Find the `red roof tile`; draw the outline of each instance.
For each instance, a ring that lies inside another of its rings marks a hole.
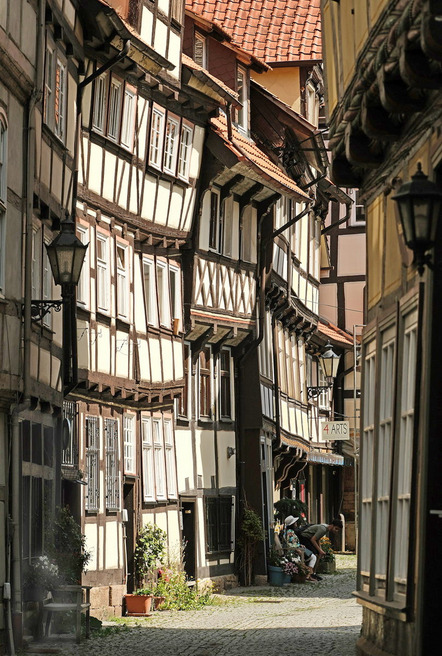
[[[342,346],[346,346],[348,347],[353,346],[353,338],[350,334],[336,326],[330,323],[324,323],[321,319],[318,323],[317,330],[324,335],[330,339],[334,342],[339,342]]]
[[[256,57],[265,60],[269,65],[276,62],[317,61],[322,59],[320,8],[320,0],[186,0],[186,8],[210,21],[215,22],[231,35],[232,42]]]
[[[212,118],[210,122],[214,132],[222,138],[226,146],[235,154],[239,161],[243,161],[257,173],[270,183],[271,188],[277,188],[284,193],[297,197],[298,201],[303,200],[310,200],[308,195],[299,188],[295,183],[292,178],[289,177],[261,151],[253,141],[240,133],[233,125],[232,128],[232,139],[229,140],[228,135],[227,122],[225,116],[221,115],[215,118]]]

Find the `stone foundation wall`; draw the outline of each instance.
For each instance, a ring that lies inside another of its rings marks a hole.
[[[414,643],[414,624],[383,615],[364,607],[363,610],[363,618],[361,636],[356,646],[356,652],[357,656],[415,656]]]
[[[122,609],[123,597],[126,592],[126,585],[109,585],[109,586],[93,587],[90,592],[91,608],[91,615],[98,619],[102,620],[114,617],[122,617]]]

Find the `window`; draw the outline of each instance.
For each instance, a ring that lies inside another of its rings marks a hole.
[[[106,510],[115,511],[119,510],[120,504],[120,489],[119,466],[118,431],[118,420],[106,418],[104,423],[106,458]]]
[[[110,270],[108,258],[109,254],[108,242],[108,238],[100,234],[97,234],[96,244],[97,254],[97,300],[98,310],[108,312],[110,308],[109,305],[109,276]]]
[[[162,262],[157,262],[156,270],[157,274],[158,300],[160,323],[165,326],[170,327],[170,310],[169,293],[166,264]]]
[[[67,86],[66,73],[66,66],[57,58],[55,74],[55,87],[54,110],[54,129],[55,133],[63,142],[65,138],[66,112],[66,90]]]
[[[102,75],[95,80],[94,95],[93,124],[93,128],[97,131],[101,133],[105,132],[107,101],[108,75]]]
[[[153,166],[160,169],[162,162],[162,154],[164,134],[164,122],[165,116],[164,111],[162,111],[156,107],[152,111],[150,142],[149,163]]]
[[[232,551],[234,547],[232,536],[232,515],[234,511],[233,497],[229,496],[222,496],[220,497],[206,497],[205,501],[206,515],[206,539],[208,552]]]
[[[175,119],[168,117],[166,123],[164,154],[163,166],[165,171],[175,175],[178,150],[179,132],[179,122]]]
[[[170,296],[171,316],[174,322],[175,322],[173,327],[176,334],[179,331],[182,317],[181,290],[181,278],[179,269],[169,265],[169,288]]]
[[[67,72],[66,63],[57,52],[56,48],[48,37],[46,52],[44,92],[44,121],[49,128],[54,132],[57,137],[63,141],[65,140],[66,126],[66,104],[67,82]]]
[[[231,360],[230,351],[226,349],[222,349],[220,353],[220,410],[221,418],[232,418],[232,404],[231,381]]]
[[[145,259],[143,261],[143,272],[144,294],[145,304],[146,320],[146,324],[157,325],[157,310],[155,286],[155,270],[153,261]]]
[[[188,180],[189,176],[190,159],[192,151],[193,131],[190,127],[183,125],[181,131],[181,136],[179,156],[178,167],[178,176],[184,180]]]
[[[175,454],[173,434],[172,421],[169,419],[164,419],[163,423],[164,427],[164,439],[165,457],[167,481],[167,492],[169,498],[177,498],[177,486],[176,471]]]
[[[122,93],[122,82],[114,77],[112,75],[109,96],[109,110],[108,129],[107,133],[108,137],[114,141],[118,141],[119,137]]]
[[[207,60],[206,39],[199,33],[195,32],[194,39],[194,60],[197,64],[203,68],[207,68]]]
[[[136,465],[135,460],[136,454],[135,445],[134,422],[134,415],[124,415],[123,418],[124,451],[124,473],[136,474]]]
[[[211,417],[211,356],[210,347],[206,347],[200,352],[199,359],[199,416],[206,419]]]
[[[370,548],[371,538],[372,496],[373,464],[375,409],[375,345],[374,341],[366,346],[364,381],[364,400],[363,431],[361,443],[361,461],[362,465],[361,478],[361,500],[362,508],[360,525],[361,529],[361,543],[360,565],[361,571],[367,574],[370,570],[370,564],[371,552]]]
[[[382,339],[380,386],[379,395],[380,404],[379,417],[379,427],[377,461],[376,466],[377,470],[376,519],[375,573],[377,577],[385,577],[387,568],[388,539],[387,541],[390,503],[391,466],[392,452],[393,391],[395,338],[395,329],[392,328],[383,332]]]
[[[166,475],[165,468],[164,445],[161,418],[152,418],[152,424],[153,443],[154,451],[155,478],[156,490],[156,495],[158,499],[166,499]]]
[[[406,583],[407,578],[410,523],[411,482],[413,454],[413,436],[416,366],[417,330],[417,312],[412,312],[404,320],[405,327],[402,360],[402,387],[400,395],[400,415],[399,438],[397,447],[398,471],[398,477],[396,497],[396,520],[395,535],[401,537],[395,543],[394,570],[394,576],[396,592],[400,584]]]
[[[77,303],[82,306],[87,307],[89,306],[89,292],[90,276],[89,253],[89,249],[87,249],[77,288]],[[89,238],[89,228],[81,226],[77,226],[77,235],[82,244],[88,244]]]
[[[306,118],[312,125],[317,126],[319,118],[319,100],[316,93],[315,88],[311,83],[307,83],[306,86]]]
[[[209,244],[209,248],[213,250],[218,250],[220,241],[220,234],[221,230],[220,219],[220,207],[219,192],[211,190],[210,193],[210,225]]]
[[[234,204],[233,197],[231,196],[224,201],[223,206],[223,254],[229,257],[232,257],[233,245],[233,241],[236,235],[234,235]]]
[[[90,512],[98,512],[99,508],[99,471],[100,449],[99,417],[86,417],[86,479],[87,485],[86,510]]]
[[[156,497],[155,492],[155,472],[153,446],[151,423],[150,418],[142,417],[141,425],[142,433],[142,456],[143,478],[143,499],[145,502],[154,501]]]
[[[130,150],[133,150],[133,145],[135,122],[136,96],[136,90],[132,87],[126,84],[124,92],[123,113],[121,131],[121,144]]]
[[[128,318],[129,307],[129,288],[128,263],[127,261],[128,251],[127,247],[117,243],[116,249],[117,271],[117,304],[118,316],[124,318]]]
[[[183,4],[182,0],[171,0],[171,19],[179,23],[180,25],[182,22],[182,18]]]
[[[32,265],[31,269],[32,287],[32,299],[41,299],[41,273],[42,251],[42,232],[41,228],[33,227],[32,238]]]
[[[248,205],[244,210],[242,217],[241,248],[241,258],[247,262],[256,262],[256,211],[252,206]]]
[[[246,70],[239,66],[237,68],[237,91],[239,99],[242,105],[241,109],[237,110],[237,120],[238,126],[244,130],[248,130],[248,83],[247,74]]]

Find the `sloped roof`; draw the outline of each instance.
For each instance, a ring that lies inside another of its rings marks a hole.
[[[309,196],[297,186],[293,179],[287,176],[277,165],[273,163],[263,151],[251,140],[242,134],[232,125],[232,140],[229,139],[228,128],[226,118],[222,115],[211,119],[210,123],[214,131],[223,141],[226,147],[241,161],[245,163],[259,174],[273,186],[277,187],[284,193],[295,196],[300,200],[310,200]]]
[[[342,346],[347,348],[353,346],[353,338],[350,334],[329,322],[325,322],[324,320],[319,320],[317,330],[319,332],[328,338],[333,342],[338,343]]]
[[[228,101],[235,105],[241,106],[238,100],[238,94],[218,78],[214,76],[205,69],[199,65],[183,52],[182,57],[182,63],[190,69],[192,70],[195,76],[202,80]]]
[[[231,36],[233,42],[249,53],[269,64],[304,61],[318,61],[322,59],[321,23],[320,18],[320,0],[186,0],[186,9],[218,25]]]

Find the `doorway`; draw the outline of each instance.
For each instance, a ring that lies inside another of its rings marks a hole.
[[[134,485],[131,483],[124,485],[123,493],[124,495],[124,509],[127,510],[127,520],[124,524],[125,528],[125,543],[124,547],[125,551],[126,577],[127,590],[130,594],[135,590],[134,569],[134,555],[135,541],[134,510]]]
[[[182,535],[184,547],[183,551],[185,572],[188,578],[194,580],[196,576],[196,550],[195,527],[195,502],[182,502]]]

